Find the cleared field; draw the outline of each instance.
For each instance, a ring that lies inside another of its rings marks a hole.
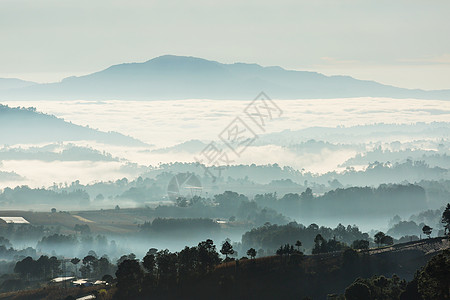
[[[0,216],[11,217],[23,217],[33,225],[36,226],[40,226],[51,227],[60,226],[61,229],[61,233],[74,233],[74,226],[77,224],[88,224],[92,233],[123,233],[134,232],[138,230],[138,225],[150,220],[150,218],[143,216],[139,216],[139,211],[137,208],[132,210],[103,210],[79,212],[57,212],[53,213],[49,212],[11,211],[0,211]]]

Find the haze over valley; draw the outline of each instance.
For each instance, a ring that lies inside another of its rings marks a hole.
[[[450,88],[449,17],[450,4],[442,0],[429,5],[417,1],[231,1],[225,2],[109,1],[0,0],[0,250],[0,300],[80,300],[205,299],[433,300],[450,299]]]

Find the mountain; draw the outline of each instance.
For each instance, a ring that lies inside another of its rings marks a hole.
[[[450,131],[450,122],[435,122],[427,123],[417,122],[419,123],[401,124],[387,124],[383,123],[360,125],[346,127],[342,126],[336,127],[310,127],[298,130],[292,130],[288,129],[283,131],[265,134],[260,136],[255,145],[278,145],[285,146],[310,141],[325,141],[336,144],[347,144],[345,143],[355,144],[381,142],[402,141],[406,143],[406,141],[435,140],[437,141],[441,140],[443,136],[447,136]]]
[[[208,145],[198,140],[190,140],[173,146],[159,149],[152,150],[151,152],[154,153],[166,153],[170,152],[177,153],[183,152],[194,153],[199,153]]]
[[[37,83],[22,80],[14,78],[0,78],[0,91],[2,90],[6,90],[20,88],[36,85]]]
[[[68,141],[94,141],[106,144],[136,146],[146,146],[146,144],[136,139],[121,134],[116,132],[104,132],[70,123],[51,115],[40,113],[33,108],[13,108],[6,106],[0,104],[0,141],[1,145],[25,144]]]
[[[450,90],[427,91],[406,89],[385,85],[372,81],[359,80],[346,76],[326,76],[322,74],[313,72],[287,70],[280,67],[265,67],[255,64],[236,63],[232,64],[224,64],[199,58],[167,55],[158,57],[143,63],[130,63],[115,65],[99,72],[79,77],[69,77],[57,83],[40,84],[12,90],[0,91],[0,100],[67,99],[106,100],[104,99],[136,100],[188,99],[192,98],[209,99],[250,99],[256,96],[260,91],[264,91],[269,95],[278,99],[328,98],[364,97],[366,96],[377,97],[435,99],[450,100]]]

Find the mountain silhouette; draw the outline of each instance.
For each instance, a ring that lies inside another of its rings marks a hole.
[[[129,100],[200,99],[240,99],[247,100],[256,96],[261,90],[274,98],[281,99],[326,98],[369,97],[411,98],[424,99],[437,99],[450,100],[450,90],[427,91],[418,89],[412,90],[382,84],[372,81],[358,80],[348,76],[327,76],[314,72],[286,70],[280,67],[263,67],[259,65],[242,63],[226,64],[193,57],[167,55],[155,58],[143,63],[127,63],[112,66],[102,71],[79,77],[70,77],[56,83],[34,85],[17,89],[0,91],[0,100],[12,100],[16,99],[27,100],[73,100],[77,99],[94,100],[104,100],[108,99]]]
[[[53,142],[76,141],[95,141],[100,143],[116,145],[141,146],[145,146],[146,144],[134,138],[115,132],[104,132],[94,129],[73,124],[57,117],[37,112],[34,108],[13,108],[0,104],[0,139],[1,145],[26,144]]]
[[[20,88],[31,86],[37,84],[37,83],[32,82],[14,78],[0,78],[0,90],[6,90]]]

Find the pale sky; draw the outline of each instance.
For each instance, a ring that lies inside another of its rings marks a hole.
[[[0,77],[14,77],[41,82],[58,81],[67,76],[91,73],[122,62],[142,62],[161,55],[170,54],[200,57],[225,63],[241,62],[256,63],[266,66],[277,65],[290,69],[318,71],[328,75],[335,74],[349,75],[361,79],[369,79],[402,87],[430,89],[450,89],[450,0],[399,0],[395,1],[371,0],[280,0],[276,1],[258,0],[237,1],[196,0],[186,1],[172,0],[158,1],[146,0],[0,0]]]

